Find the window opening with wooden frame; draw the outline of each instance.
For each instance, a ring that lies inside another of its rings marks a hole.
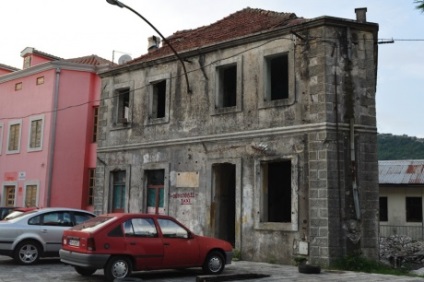
[[[94,197],[95,179],[95,168],[89,168],[88,173],[89,173],[88,186],[88,205],[93,205],[94,201]]]
[[[93,107],[93,128],[92,139],[92,143],[96,143],[97,141],[98,122],[98,117],[99,107],[97,106],[95,107]]]
[[[125,124],[129,122],[129,117],[130,91],[129,87],[124,89],[118,90],[118,113],[117,122],[123,124]]]
[[[151,214],[165,214],[164,203],[164,175],[165,171],[162,169],[157,170],[146,170],[147,180],[147,212]]]
[[[41,147],[42,133],[42,126],[43,120],[41,119],[35,119],[31,121],[30,136],[30,143],[29,145],[30,149],[36,149]]]
[[[15,206],[15,202],[16,188],[14,185],[6,185],[4,188],[4,205],[7,207],[13,207]]]
[[[19,150],[20,134],[21,123],[17,123],[15,124],[11,124],[9,128],[8,150],[8,151],[12,152],[13,151],[17,151]]]
[[[124,170],[119,170],[121,171],[116,171],[112,172],[112,181],[113,185],[112,190],[113,188],[112,196],[113,194],[112,203],[112,212],[125,212],[125,206],[126,200],[125,202],[126,188],[126,171]]]
[[[37,192],[38,188],[37,185],[26,185],[25,194],[25,207],[36,207],[37,205]]]

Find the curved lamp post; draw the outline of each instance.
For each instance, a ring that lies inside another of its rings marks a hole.
[[[191,93],[191,91],[186,70],[185,65],[182,59],[177,52],[166,38],[161,34],[159,30],[144,17],[139,13],[130,7],[123,3],[117,0],[106,0],[109,4],[118,6],[118,7],[122,8],[126,8],[134,13],[138,16],[157,32],[164,42],[169,46],[176,56],[181,63],[184,71],[187,88],[188,93]]]

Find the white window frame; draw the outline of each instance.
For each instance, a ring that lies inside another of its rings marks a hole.
[[[34,116],[29,119],[28,137],[27,150],[29,152],[37,151],[41,151],[43,146],[44,132],[44,115],[40,115],[38,116]],[[41,120],[41,131],[40,142],[40,146],[32,148],[31,147],[32,132],[31,127],[32,129],[32,122],[37,120]]]
[[[171,74],[169,73],[148,77],[148,82],[149,86],[147,87],[148,91],[148,115],[145,121],[145,125],[150,125],[168,123],[170,119],[170,103],[171,81]],[[155,84],[165,80],[166,81],[165,106],[165,113],[164,117],[157,118],[153,117],[154,109],[154,94]]]
[[[210,112],[212,115],[238,112],[242,111],[242,106],[243,102],[242,98],[243,94],[243,59],[242,55],[237,57],[229,58],[221,61],[215,64],[215,68],[212,74],[212,80],[216,87],[212,87],[212,95],[210,95]],[[227,66],[231,65],[235,65],[237,69],[236,88],[236,105],[232,107],[222,107],[221,78],[221,70]]]
[[[7,146],[7,154],[15,154],[20,153],[21,142],[22,132],[22,120],[14,120],[10,122],[8,128]],[[10,136],[10,130],[13,125],[16,125],[19,124],[19,135],[18,146],[17,150],[9,150]]]

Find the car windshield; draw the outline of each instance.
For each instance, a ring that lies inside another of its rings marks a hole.
[[[89,232],[97,229],[100,228],[106,224],[106,222],[112,221],[112,220],[116,219],[115,217],[105,216],[101,216],[99,217],[95,217],[88,220],[71,228],[71,230],[80,230]]]

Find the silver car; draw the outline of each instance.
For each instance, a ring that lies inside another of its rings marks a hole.
[[[42,257],[58,257],[61,246],[62,235],[64,230],[96,216],[94,214],[83,210],[67,208],[43,208],[24,213],[12,219],[4,221],[0,221],[0,255],[4,255],[12,257],[17,263],[28,265],[36,263]]]

